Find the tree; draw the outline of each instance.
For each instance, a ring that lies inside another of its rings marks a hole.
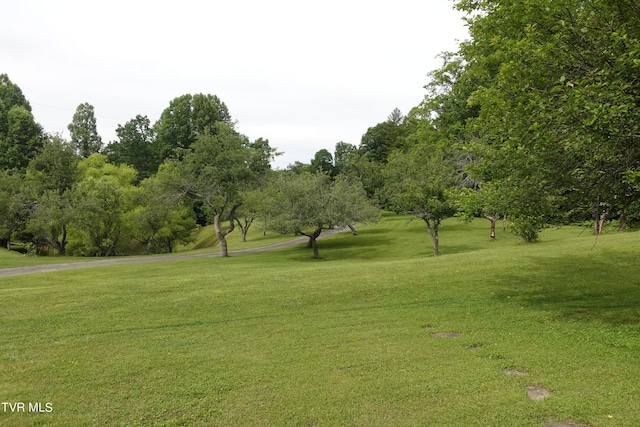
[[[218,128],[217,123],[221,122],[231,128],[235,127],[226,105],[216,95],[206,94],[185,94],[172,100],[169,105],[162,113],[154,128],[157,134],[157,142],[160,153],[160,161],[170,157],[181,158],[184,151],[189,149],[196,141],[199,136],[205,135],[214,136]]]
[[[267,227],[281,233],[295,233],[307,236],[315,258],[320,258],[317,241],[323,229],[345,226],[358,222],[375,221],[379,216],[379,210],[367,199],[366,194],[361,185],[356,182],[349,182],[344,178],[339,177],[333,182],[327,174],[318,173],[314,174],[308,173],[295,174],[287,172],[277,174],[271,185],[265,190],[265,213],[268,218]]]
[[[458,1],[458,8],[470,13],[469,26],[473,41],[462,45],[459,53],[467,65],[464,73],[469,76],[489,76],[467,99],[479,114],[467,123],[469,148],[478,160],[476,172],[481,180],[494,182],[493,186],[509,197],[510,215],[518,222],[526,225],[525,239],[537,238],[536,230],[546,222],[564,218],[567,212],[591,212],[596,224],[611,215],[623,215],[638,195],[631,182],[625,181],[625,174],[640,170],[640,149],[637,143],[640,126],[635,119],[640,112],[640,87],[636,78],[640,61],[640,15],[634,2],[594,0],[587,3],[575,0],[556,2],[533,0],[527,2],[503,1]]]
[[[404,129],[402,125],[403,117],[402,113],[396,108],[389,116],[386,121],[369,128],[365,134],[361,137],[360,149],[363,154],[369,159],[377,163],[386,163],[389,154],[394,150],[401,147],[403,142],[402,138]]]
[[[163,199],[163,184],[156,176],[143,180],[135,191],[133,198],[135,207],[126,213],[126,217],[132,237],[143,244],[145,254],[154,253],[173,252],[174,246],[179,242],[184,242],[188,240],[195,223],[187,206],[182,203],[166,203]]]
[[[72,223],[75,234],[75,240],[69,244],[74,246],[74,252],[87,256],[110,256],[118,254],[118,248],[124,229],[124,215],[130,208],[136,173],[132,167],[124,165],[116,166],[108,163],[105,155],[99,154],[94,154],[88,158],[81,161],[78,165],[82,178],[73,188],[71,198],[73,206]]]
[[[334,174],[333,157],[329,151],[325,149],[322,149],[315,153],[314,157],[311,161],[311,172],[316,173],[325,173],[333,176]]]
[[[422,143],[412,147],[408,152],[397,151],[392,154],[385,169],[386,184],[385,191],[390,208],[397,213],[409,214],[424,221],[433,242],[433,255],[439,255],[439,227],[443,219],[453,215],[454,211],[448,192],[456,186],[455,170],[448,160],[443,149],[437,140]]]
[[[160,154],[156,142],[156,134],[147,116],[137,115],[135,118],[130,120],[123,125],[118,125],[116,131],[119,141],[115,141],[109,144],[106,149],[109,161],[117,165],[123,164],[127,164],[134,167],[138,172],[138,178],[142,180],[149,177],[155,173],[160,163]]]
[[[43,131],[41,126],[36,123],[31,112],[31,107],[18,86],[11,82],[7,74],[0,74],[0,168],[9,169],[24,170],[30,159],[34,157],[42,147],[43,141]]]
[[[182,161],[172,160],[161,166],[159,173],[169,196],[175,200],[187,199],[193,203],[201,203],[214,226],[220,247],[220,255],[224,257],[228,256],[228,247],[226,236],[234,230],[236,211],[241,204],[240,190],[249,186],[254,176],[248,164],[253,153],[247,146],[247,138],[237,132],[230,126],[223,122],[217,122],[211,133],[199,135],[190,150],[186,152]],[[229,219],[229,226],[223,229],[222,222]]]
[[[33,234],[37,242],[44,242],[57,250],[60,255],[66,255],[68,227],[71,222],[72,212],[71,189],[80,176],[77,166],[79,160],[73,147],[59,136],[49,136],[41,152],[29,163],[25,180],[31,184],[35,190],[35,207],[27,222],[27,230]]]
[[[28,212],[25,208],[24,198],[22,194],[23,180],[21,175],[14,171],[0,170],[0,242],[10,250],[11,248],[11,242],[14,237],[24,226]]]
[[[98,153],[102,147],[102,140],[97,131],[97,124],[93,106],[88,103],[83,103],[78,106],[71,122],[68,126],[71,138],[71,142],[76,148],[78,154],[83,158],[87,158],[93,154]]]
[[[342,173],[349,173],[353,159],[358,155],[358,149],[355,145],[340,141],[335,146],[333,158],[334,162],[334,172],[336,175]]]

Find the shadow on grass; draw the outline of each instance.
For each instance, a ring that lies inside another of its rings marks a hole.
[[[637,267],[637,253],[623,253],[619,251],[606,257],[598,257],[588,254],[555,258],[533,257],[535,267],[523,267],[517,275],[497,276],[497,280],[502,289],[498,292],[497,297],[503,301],[510,299],[522,306],[545,310],[556,314],[556,318],[577,321],[592,321],[596,320],[616,325],[627,324],[640,324],[640,278]]]

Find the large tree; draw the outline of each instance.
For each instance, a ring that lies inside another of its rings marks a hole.
[[[235,229],[235,212],[241,204],[240,191],[249,186],[255,176],[250,167],[253,151],[248,146],[248,139],[223,122],[216,122],[211,132],[199,135],[181,161],[173,160],[162,165],[159,171],[160,177],[164,183],[167,195],[175,201],[184,199],[202,205],[214,227],[220,246],[220,255],[224,257],[228,256],[228,247],[226,236]],[[223,222],[228,219],[229,223],[228,227],[223,227]]]
[[[102,145],[102,139],[98,133],[97,128],[97,123],[93,106],[88,103],[83,103],[78,106],[73,116],[72,121],[68,126],[72,143],[76,148],[78,154],[83,158],[87,158],[93,154],[100,152]]]
[[[156,142],[156,135],[148,117],[146,116],[137,115],[135,118],[130,120],[123,125],[118,125],[116,132],[118,140],[111,143],[105,148],[110,162],[117,165],[122,164],[127,164],[134,167],[138,172],[138,178],[142,180],[149,177],[155,173],[160,163],[160,154]]]
[[[281,233],[295,233],[308,237],[315,259],[320,257],[318,249],[317,240],[323,230],[333,227],[343,227],[358,222],[376,221],[379,216],[379,210],[367,199],[366,194],[361,184],[356,181],[348,181],[346,177],[339,177],[333,182],[327,174],[321,173],[299,173],[283,172],[278,174],[274,180],[264,193],[263,213],[267,221],[267,227]]]
[[[510,212],[532,228],[538,228],[546,222],[565,218],[567,212],[590,212],[597,221],[608,215],[623,215],[638,194],[633,180],[625,179],[640,169],[640,125],[636,119],[640,113],[640,86],[637,79],[640,61],[640,9],[634,1],[566,0],[555,2],[536,0],[525,1],[458,1],[458,7],[470,13],[469,25],[472,41],[461,46],[460,54],[466,65],[465,75],[489,77],[468,97],[468,102],[479,110],[477,117],[468,121],[468,147],[478,158],[477,172],[480,179],[493,182],[493,186],[509,198]]]
[[[216,123],[221,122],[233,129],[234,123],[226,105],[216,95],[206,94],[185,94],[172,100],[169,105],[162,113],[154,128],[157,134],[157,142],[160,152],[161,160],[171,157],[181,158],[185,150],[189,149],[196,141],[199,136],[206,135],[213,136],[218,128]]]
[[[46,141],[42,151],[29,163],[26,178],[34,190],[35,198],[35,207],[28,221],[27,228],[34,236],[36,242],[42,242],[56,249],[60,255],[66,254],[68,228],[72,218],[72,212],[71,189],[80,176],[77,166],[79,159],[73,147],[59,136],[50,136]]]
[[[9,169],[24,170],[29,162],[41,149],[44,137],[42,127],[35,120],[31,112],[31,107],[19,87],[12,82],[6,74],[0,74],[0,168]]]

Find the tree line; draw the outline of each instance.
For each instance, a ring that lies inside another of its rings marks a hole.
[[[127,252],[134,241],[147,253],[170,251],[198,225],[213,224],[223,255],[227,253],[226,236],[238,227],[244,238],[255,218],[274,231],[307,235],[317,257],[317,238],[324,229],[377,219],[379,208],[410,215],[424,222],[436,255],[439,251],[441,221],[454,215],[466,220],[479,216],[489,220],[488,238],[495,238],[496,221],[508,218],[509,229],[529,243],[537,240],[542,229],[550,224],[590,224],[597,235],[606,223],[616,223],[621,231],[638,221],[640,186],[640,125],[636,119],[640,105],[640,86],[636,77],[640,66],[640,7],[630,0],[571,0],[549,1],[460,0],[454,6],[465,13],[470,38],[460,43],[456,51],[442,53],[442,66],[430,72],[424,100],[405,115],[395,108],[386,120],[367,129],[358,145],[336,142],[333,152],[322,148],[307,162],[294,162],[286,170],[272,171],[270,161],[278,154],[263,137],[252,141],[235,130],[235,124],[225,104],[216,95],[186,95],[173,99],[155,124],[141,114],[116,129],[118,140],[104,145],[97,133],[92,105],[80,104],[69,126],[70,140],[46,134],[33,118],[27,99],[5,74],[0,78],[0,239],[7,245],[13,239],[78,255],[110,255]]]

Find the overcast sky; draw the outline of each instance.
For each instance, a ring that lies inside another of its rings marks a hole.
[[[453,10],[451,0],[342,0],[306,1],[302,0],[152,1],[24,0],[5,2],[0,33],[0,70],[19,86],[31,104],[35,118],[49,132],[59,132],[69,138],[67,128],[78,105],[87,102],[94,106],[100,135],[105,143],[116,139],[115,128],[138,115],[147,115],[153,124],[173,98],[189,93],[218,94],[238,124],[238,130],[253,140],[262,137],[284,154],[277,159],[274,166],[284,168],[295,161],[307,162],[323,147],[332,152],[336,142],[342,141],[358,145],[367,128],[385,120],[395,107],[406,113],[423,99],[428,72],[440,66],[439,52],[456,50],[458,42],[468,38],[461,14]]]

